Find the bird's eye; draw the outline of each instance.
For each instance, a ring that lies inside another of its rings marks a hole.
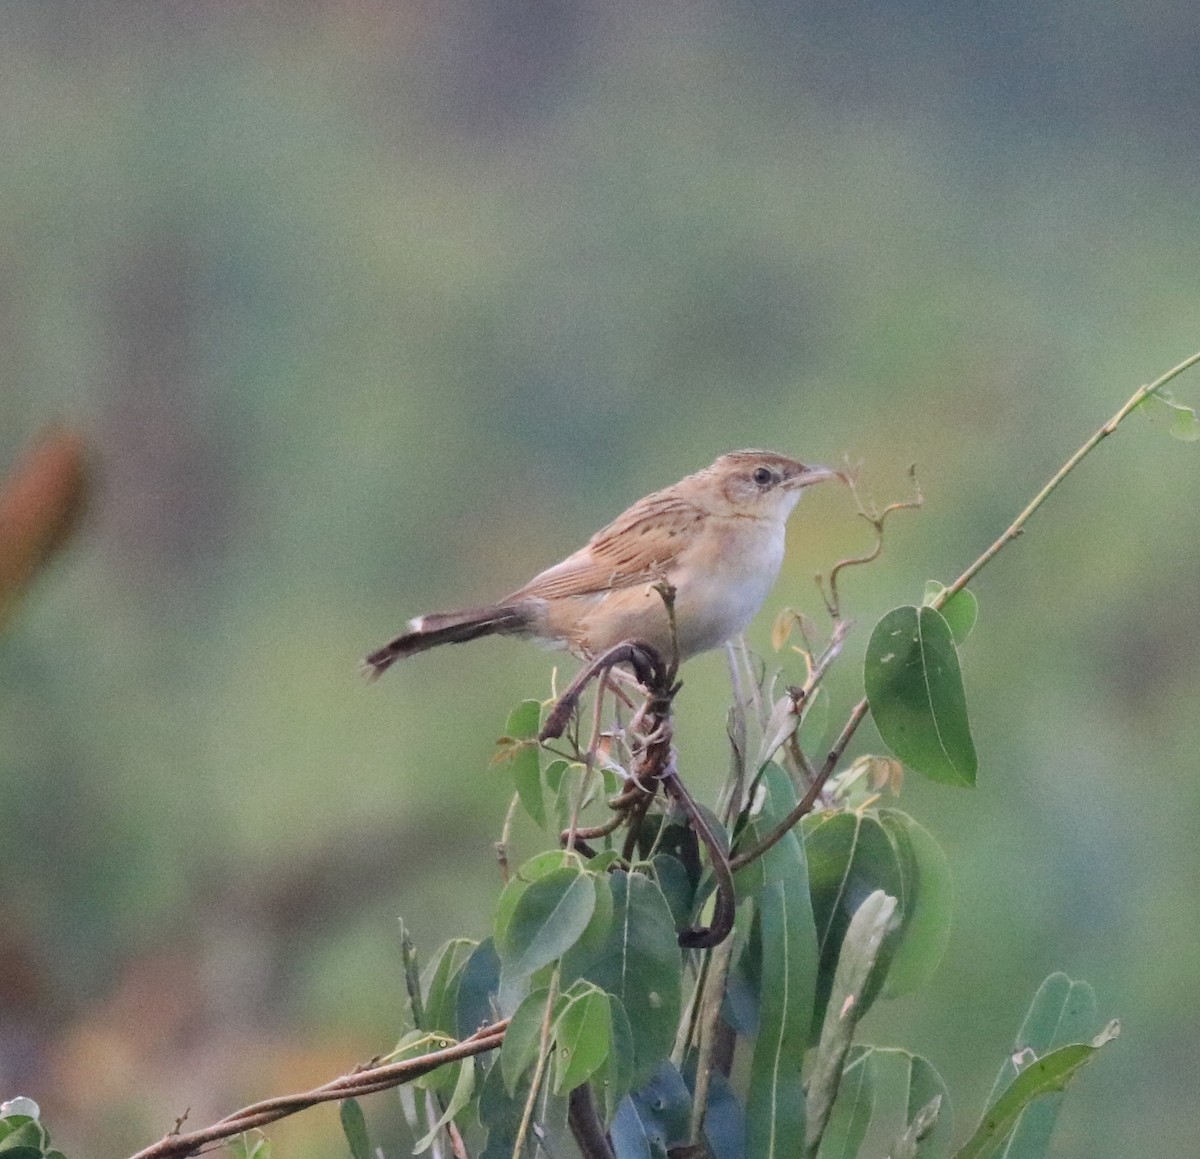
[[[759,467],[753,473],[753,480],[757,485],[765,487],[773,481],[773,474],[767,467]]]

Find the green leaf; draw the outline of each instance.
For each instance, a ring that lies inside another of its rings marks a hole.
[[[1095,1033],[1097,1020],[1095,992],[1088,983],[1069,979],[1065,974],[1056,971],[1044,980],[1032,1002],[1010,1053],[1001,1067],[989,1098],[989,1104],[1018,1076],[1018,1062],[1042,1055],[1057,1047],[1090,1039]],[[1005,1159],[1035,1159],[1046,1154],[1056,1123],[1062,1097],[1060,1093],[1043,1096],[1023,1113],[1003,1152]]]
[[[820,1031],[842,950],[842,945],[854,915],[864,898],[879,889],[901,901],[908,895],[900,851],[878,816],[856,812],[809,815],[802,823],[814,917],[818,938],[819,964],[814,1011],[814,1036]],[[887,976],[885,968],[900,937],[902,924],[881,950],[882,962],[861,998],[862,1013],[872,1004]]]
[[[1071,979],[1063,972],[1053,972],[1042,982],[1030,1005],[1010,1052],[1001,1067],[989,1096],[989,1102],[994,1101],[1019,1073],[1020,1059],[1043,1054],[1058,1046],[1090,1040],[1096,1031],[1097,1018],[1095,992],[1088,983]]]
[[[955,1159],[988,1159],[997,1154],[1016,1125],[1022,1113],[1039,1097],[1064,1090],[1077,1073],[1095,1057],[1096,1053],[1119,1034],[1119,1023],[1113,1022],[1089,1044],[1077,1043],[1061,1047],[1028,1064],[988,1109],[975,1133],[956,1154]]]
[[[557,795],[560,791],[564,776],[569,767],[569,762],[562,758],[556,758],[547,765],[543,775],[546,787],[553,794]]]
[[[546,1014],[546,1006],[550,996],[549,987],[542,987],[535,990],[526,997],[513,1015],[500,1050],[499,1062],[506,1092],[512,1094],[521,1078],[532,1065],[539,1051]]]
[[[877,889],[857,908],[844,938],[808,1087],[808,1118],[806,1147],[813,1154],[820,1142],[830,1115],[845,1061],[858,1021],[865,1009],[862,998],[870,982],[880,949],[894,922],[897,905],[895,898]]]
[[[948,1090],[940,1074],[930,1062],[920,1055],[910,1054],[908,1058],[908,1073],[906,1103],[906,1119],[915,1147],[915,1155],[920,1159],[943,1153],[953,1133],[953,1112]],[[928,1110],[936,1100],[936,1107],[931,1116]]]
[[[794,785],[786,772],[776,764],[768,763],[763,770],[754,799],[749,809],[745,827],[738,840],[738,848],[750,848],[757,844],[791,812],[797,802]],[[762,856],[739,872],[734,879],[740,896],[752,897],[772,881],[794,882],[798,873],[803,875],[806,891],[808,869],[797,831],[793,829]]]
[[[737,875],[736,884],[743,897],[756,899],[756,939],[752,937],[749,952],[758,970],[739,970],[739,976],[752,975],[758,990],[758,1023],[746,1109],[746,1154],[756,1157],[798,1154],[805,1138],[805,1104],[799,1069],[810,1037],[819,958],[806,857],[794,830]],[[794,788],[787,774],[775,764],[766,765],[741,842],[754,845],[791,811],[796,801]]]
[[[5,1125],[10,1128],[6,1134],[0,1137],[0,1153],[12,1159],[23,1159],[24,1152],[28,1151],[37,1159],[41,1159],[44,1150],[49,1141],[48,1133],[39,1121],[28,1116],[16,1115],[9,1118]]]
[[[270,1140],[257,1129],[242,1134],[225,1145],[232,1159],[270,1159],[272,1151]],[[6,1154],[6,1159],[22,1159],[22,1157]]]
[[[889,1159],[919,1159],[923,1143],[931,1134],[939,1119],[942,1102],[942,1095],[935,1095],[928,1103],[920,1107],[893,1144],[889,1153]]]
[[[487,1133],[486,1145],[479,1155],[479,1159],[511,1159],[524,1109],[525,1097],[515,1098],[506,1088],[500,1063],[498,1059],[491,1065],[481,1087],[477,1107],[480,1123]]]
[[[610,1009],[612,1044],[605,1066],[597,1076],[604,1095],[606,1121],[611,1121],[620,1102],[632,1089],[633,1081],[634,1037],[628,1016],[622,1003],[610,994]]]
[[[475,1058],[469,1057],[457,1064],[459,1073],[452,1095],[443,1114],[432,1126],[426,1135],[414,1145],[413,1154],[420,1154],[432,1145],[441,1129],[462,1112],[470,1101],[474,1092],[475,1078]]]
[[[747,1159],[746,1144],[746,1120],[744,1107],[730,1080],[717,1068],[710,1070],[703,1131],[712,1159]],[[695,1102],[696,1056],[690,1052],[682,1075]]]
[[[463,967],[476,947],[476,943],[468,939],[458,938],[446,943],[424,971],[422,988],[424,1009],[421,1029],[454,1037],[457,1031],[456,1013],[458,989]]]
[[[561,981],[567,986],[581,976],[586,968],[604,948],[612,924],[614,901],[608,873],[589,871],[587,875],[592,883],[595,894],[595,907],[590,921],[578,940],[563,957]]]
[[[645,1085],[625,1097],[621,1102],[611,1125],[610,1134],[617,1159],[667,1159],[668,1149],[687,1140],[690,1123],[691,1099],[686,1085],[676,1068],[668,1062],[662,1062]]]
[[[819,1159],[855,1159],[870,1126],[875,1108],[876,1073],[877,1067],[874,1052],[868,1048],[854,1047],[847,1057],[830,1117],[819,1147]]]
[[[887,614],[876,626],[868,643],[864,677],[867,699],[879,734],[900,761],[934,780],[952,785],[971,786],[976,781],[977,759],[969,729],[964,688],[951,630],[940,613],[929,607],[900,606]]]
[[[356,1099],[350,1098],[341,1101],[339,1108],[340,1121],[344,1135],[347,1141],[352,1159],[373,1159],[365,1118],[360,1105]]]
[[[961,589],[939,609],[950,628],[956,645],[961,645],[969,635],[976,622],[978,613],[978,599],[967,589]],[[940,582],[931,580],[926,582],[923,604],[930,607],[946,589]]]
[[[564,996],[566,1000],[562,1010],[556,1017],[552,1033],[556,1046],[553,1089],[555,1094],[566,1094],[586,1081],[604,1065],[613,1044],[613,1036],[609,994],[590,983],[583,982],[575,984]]]
[[[586,861],[586,867],[589,872],[599,875],[603,875],[613,868],[623,865],[623,860],[619,852],[613,849],[608,849],[600,852]]]
[[[583,935],[596,908],[596,893],[592,876],[575,866],[564,866],[533,882],[521,895],[504,930],[496,934],[496,947],[506,975],[512,978],[527,977],[564,954]]]
[[[40,1154],[48,1139],[45,1129],[33,1116],[17,1113],[0,1120],[0,1151],[8,1151],[12,1149],[29,1146],[36,1148]]]
[[[463,966],[459,976],[455,1014],[456,1035],[460,1040],[470,1036],[483,1025],[492,1021],[496,1015],[494,1005],[499,986],[500,961],[496,953],[493,938],[489,937],[476,946]]]
[[[818,750],[828,730],[831,711],[831,697],[824,687],[817,689],[806,707],[797,737],[802,750],[808,753]]]
[[[509,742],[500,757],[509,759],[515,788],[524,809],[539,827],[545,827],[546,817],[540,770],[540,751],[537,739],[540,726],[541,704],[536,700],[525,700],[510,713],[505,728],[505,742]]]
[[[812,1022],[812,997],[816,988],[817,960],[816,928],[812,920],[812,909],[801,869],[805,860],[801,854],[792,867],[797,874],[790,883],[777,878],[769,881],[757,900],[762,942],[762,978],[758,999],[758,1033],[750,1066],[750,1087],[746,1105],[746,1153],[769,1159],[799,1154],[804,1144],[804,1089],[799,1080]]]
[[[613,901],[613,913],[608,935],[582,976],[617,998],[625,1009],[633,1037],[632,1085],[636,1086],[648,1080],[661,1060],[667,1057],[673,1045],[680,1008],[682,961],[670,908],[657,884],[641,873],[613,872],[609,879]]]
[[[918,989],[930,979],[943,957],[950,933],[952,904],[952,885],[948,861],[944,852],[931,835],[910,816],[898,810],[879,810],[878,819],[895,847],[902,878],[901,925],[882,983],[884,997],[896,997]]]
[[[557,849],[542,852],[529,859],[516,872],[503,890],[497,903],[493,927],[494,938],[497,945],[504,939],[508,925],[519,900],[531,885],[550,873],[567,866],[582,867],[584,861],[580,855],[572,851]]]
[[[682,928],[689,924],[695,897],[695,888],[682,862],[674,855],[667,853],[657,853],[652,860],[651,865],[654,877],[669,905],[676,928]]]

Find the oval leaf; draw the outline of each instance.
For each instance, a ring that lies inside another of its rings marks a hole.
[[[952,633],[942,614],[929,607],[902,606],[888,613],[875,627],[868,644],[864,677],[866,694],[877,729],[888,747],[908,766],[934,780],[952,785],[973,786],[978,762],[969,729],[963,685]]]
[[[894,997],[913,991],[928,981],[941,961],[949,938],[952,906],[952,882],[946,855],[931,835],[910,816],[898,810],[879,811],[878,819],[896,848],[903,881],[901,897],[902,927],[891,957],[882,991],[884,997]]]
[[[606,939],[581,975],[612,995],[625,1007],[633,1037],[632,1086],[646,1082],[673,1046],[680,1009],[682,963],[674,922],[667,902],[658,886],[643,874],[615,871],[610,877],[614,910]]]
[[[352,1098],[341,1101],[339,1111],[341,1126],[353,1159],[373,1159],[365,1118],[358,1101]]]
[[[906,1133],[910,1136],[913,1149],[917,1159],[943,1155],[953,1132],[953,1114],[948,1089],[940,1074],[932,1064],[921,1055],[909,1054],[907,1062],[907,1090],[905,1104]]]
[[[587,928],[596,906],[596,894],[591,875],[578,868],[565,866],[532,883],[521,895],[502,934],[497,933],[496,948],[508,979],[526,977],[560,957],[577,942]]]
[[[524,863],[504,888],[497,903],[493,927],[494,936],[497,946],[504,940],[509,923],[520,899],[528,888],[536,881],[565,866],[580,868],[583,864],[582,857],[570,850],[548,850],[534,856]]]
[[[866,898],[879,889],[900,901],[906,896],[905,877],[896,845],[876,816],[854,812],[811,815],[801,822],[819,947],[819,967],[814,1015],[814,1034],[822,1025],[844,939],[856,912]],[[886,978],[886,966],[899,938],[897,930],[880,950],[881,968],[873,973],[866,991],[858,998],[863,1011],[872,1004]],[[903,916],[903,902],[898,910]]]
[[[540,1046],[543,1026],[546,1019],[546,1006],[550,998],[549,987],[542,987],[527,996],[512,1017],[501,1047],[499,1063],[505,1089],[510,1096],[514,1093],[517,1083],[534,1062]]]
[[[556,1048],[553,1089],[556,1094],[565,1094],[585,1082],[604,1065],[613,1044],[612,1020],[610,1013],[610,995],[592,984],[583,983],[568,993],[565,1007],[555,1020],[553,1031]]]
[[[747,1131],[747,1154],[764,1159],[781,1159],[802,1153],[805,1140],[805,1098],[800,1072],[809,1037],[817,959],[815,930],[810,905],[782,880],[769,882],[758,897],[762,947],[759,1032],[755,1042],[746,1109]]]
[[[819,1152],[819,1159],[852,1159],[859,1154],[860,1148],[870,1126],[875,1111],[876,1063],[874,1052],[870,1048],[854,1047],[847,1057],[828,1124],[822,1137]]]
[[[466,1058],[457,1064],[458,1074],[454,1089],[442,1115],[430,1128],[426,1135],[413,1146],[413,1154],[420,1154],[431,1147],[442,1129],[465,1109],[470,1102],[474,1092],[475,1078],[475,1058]]]
[[[430,1032],[438,1032],[452,1038],[457,1032],[457,1006],[458,988],[464,966],[476,947],[476,943],[468,939],[456,938],[445,944],[423,972],[422,985],[424,1010],[420,1028]]]
[[[634,1048],[634,1039],[628,1016],[622,1003],[609,994],[612,1041],[612,1046],[605,1065],[598,1078],[604,1097],[605,1122],[611,1121],[620,1102],[632,1088]]]
[[[506,734],[501,740],[500,759],[509,759],[515,789],[525,811],[539,827],[545,827],[546,817],[541,781],[540,754],[537,738],[540,725],[541,704],[535,700],[525,700],[510,713],[505,726]]]
[[[942,605],[938,609],[946,620],[950,628],[956,645],[961,645],[969,635],[976,622],[978,613],[978,600],[969,589],[961,589]],[[937,581],[927,581],[925,589],[924,605],[933,606],[947,588]]]
[[[866,991],[881,948],[892,926],[897,905],[896,899],[879,890],[867,897],[856,911],[844,938],[808,1087],[807,1146],[812,1150],[819,1144],[827,1125],[847,1054],[858,1022],[865,1010],[862,998]]]
[[[610,1128],[610,1133],[615,1154],[622,1159],[666,1159],[669,1149],[687,1140],[690,1122],[691,1100],[687,1086],[675,1067],[668,1062],[662,1062],[646,1085],[626,1096],[621,1102]]]
[[[471,1035],[482,1026],[495,1018],[495,999],[499,986],[500,962],[495,950],[493,938],[489,937],[476,946],[464,965],[459,977],[455,1020],[458,1038],[462,1039]]]
[[[1013,1130],[1021,1115],[1035,1099],[1048,1094],[1063,1091],[1079,1070],[1094,1058],[1096,1052],[1119,1034],[1119,1025],[1113,1022],[1089,1044],[1077,1043],[1061,1047],[1027,1065],[985,1113],[975,1133],[956,1154],[955,1159],[989,1159],[997,1153]]]
[[[1044,980],[1033,1000],[1010,1053],[1001,1067],[988,1101],[992,1103],[1019,1074],[1019,1062],[1067,1044],[1089,1040],[1095,1033],[1097,1022],[1097,1005],[1093,988],[1086,982],[1073,980],[1061,972],[1055,972]],[[1032,1159],[1046,1155],[1056,1125],[1062,1093],[1045,1095],[1024,1111],[1004,1150],[1005,1159]]]

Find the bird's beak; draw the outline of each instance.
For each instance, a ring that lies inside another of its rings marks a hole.
[[[844,480],[845,476],[841,471],[819,466],[805,466],[801,472],[789,480],[789,486],[797,489],[806,487],[820,482],[837,479]]]

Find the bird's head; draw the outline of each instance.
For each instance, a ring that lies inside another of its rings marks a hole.
[[[809,466],[789,457],[771,451],[757,450],[741,450],[722,455],[703,472],[716,500],[727,514],[784,521],[800,499],[803,489],[816,483],[842,477],[841,473],[825,467]]]

